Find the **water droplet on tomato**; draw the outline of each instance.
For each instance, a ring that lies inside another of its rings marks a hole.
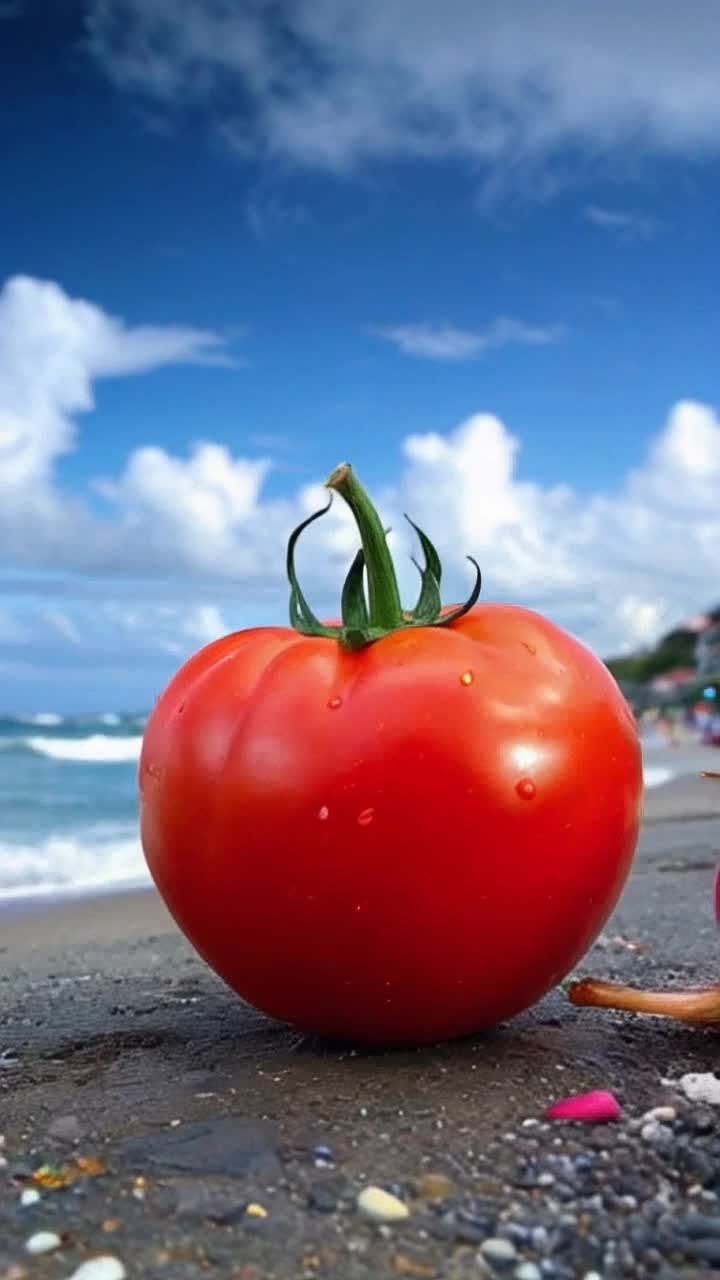
[[[162,771],[159,765],[148,764],[146,767],[146,772],[152,777],[158,779],[162,777]]]
[[[338,696],[335,696],[328,700],[327,707],[330,709],[338,709],[342,704],[342,698]]]
[[[536,647],[527,642],[521,642],[526,649],[531,655],[535,655],[537,651]]]
[[[517,793],[522,799],[530,800],[536,797],[536,784],[529,778],[522,778],[517,783],[515,789]]]
[[[319,820],[324,821],[328,819],[329,815],[329,810],[327,806],[322,806],[319,810],[317,815]]]
[[[473,672],[468,670],[461,674],[460,679],[460,683],[465,686],[468,686],[472,684],[474,679]]]
[[[359,813],[357,820],[358,825],[363,826],[367,826],[371,824],[375,816],[375,812],[373,808],[369,807]]]

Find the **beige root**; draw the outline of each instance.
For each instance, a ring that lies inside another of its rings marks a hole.
[[[709,1024],[720,1023],[720,985],[683,991],[645,991],[619,984],[591,979],[587,979],[574,984],[569,990],[569,1000],[577,1006],[590,1006],[663,1016],[689,1023]]]

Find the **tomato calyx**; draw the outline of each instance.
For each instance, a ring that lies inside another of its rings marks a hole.
[[[394,566],[387,541],[387,533],[370,498],[348,463],[341,463],[331,474],[325,484],[331,492],[326,506],[306,518],[293,532],[288,541],[286,566],[290,589],[289,617],[291,625],[302,634],[337,639],[349,650],[357,650],[380,639],[394,631],[416,627],[445,626],[466,614],[476,603],[481,591],[482,578],[479,566],[472,556],[467,557],[476,570],[475,582],[467,602],[443,613],[440,592],[442,568],[438,553],[429,538],[409,517],[405,516],[418,538],[423,553],[424,565],[411,557],[421,576],[420,591],[414,609],[403,610]],[[341,625],[323,624],[312,611],[298,581],[295,565],[295,549],[300,533],[329,510],[335,493],[340,494],[352,511],[360,534],[361,546],[352,563],[343,587],[341,601]]]

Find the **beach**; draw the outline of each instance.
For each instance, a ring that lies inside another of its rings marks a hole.
[[[60,900],[12,900],[0,913],[0,1132],[4,1137],[0,1175],[0,1277],[66,1276],[98,1254],[116,1258],[130,1276],[339,1277],[516,1275],[522,1280],[581,1275],[693,1275],[720,1264],[719,1108],[691,1103],[677,1083],[685,1073],[714,1071],[719,1044],[714,1031],[572,1007],[559,989],[526,1014],[487,1035],[421,1050],[366,1052],[312,1041],[247,1009],[194,954],[151,889]],[[643,833],[633,875],[614,917],[578,972],[655,986],[712,982],[718,968],[712,890],[720,831],[720,787],[691,775],[648,789]],[[543,1124],[544,1111],[556,1098],[591,1089],[612,1090],[624,1108],[618,1123],[591,1127]],[[408,1205],[409,1215],[393,1225],[370,1221],[357,1210],[357,1194],[375,1183]],[[40,1258],[27,1254],[27,1242],[40,1232],[56,1233],[59,1244]],[[36,1172],[44,1165],[64,1167],[65,1186],[45,1187]],[[670,1107],[652,1122],[646,1112]]]

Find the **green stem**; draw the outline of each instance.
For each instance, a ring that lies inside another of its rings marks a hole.
[[[390,631],[403,625],[403,610],[395,571],[384,529],[377,512],[365,489],[357,479],[349,463],[342,463],[334,470],[326,482],[326,487],[340,494],[351,509],[359,530],[364,557],[367,580],[370,628]]]

